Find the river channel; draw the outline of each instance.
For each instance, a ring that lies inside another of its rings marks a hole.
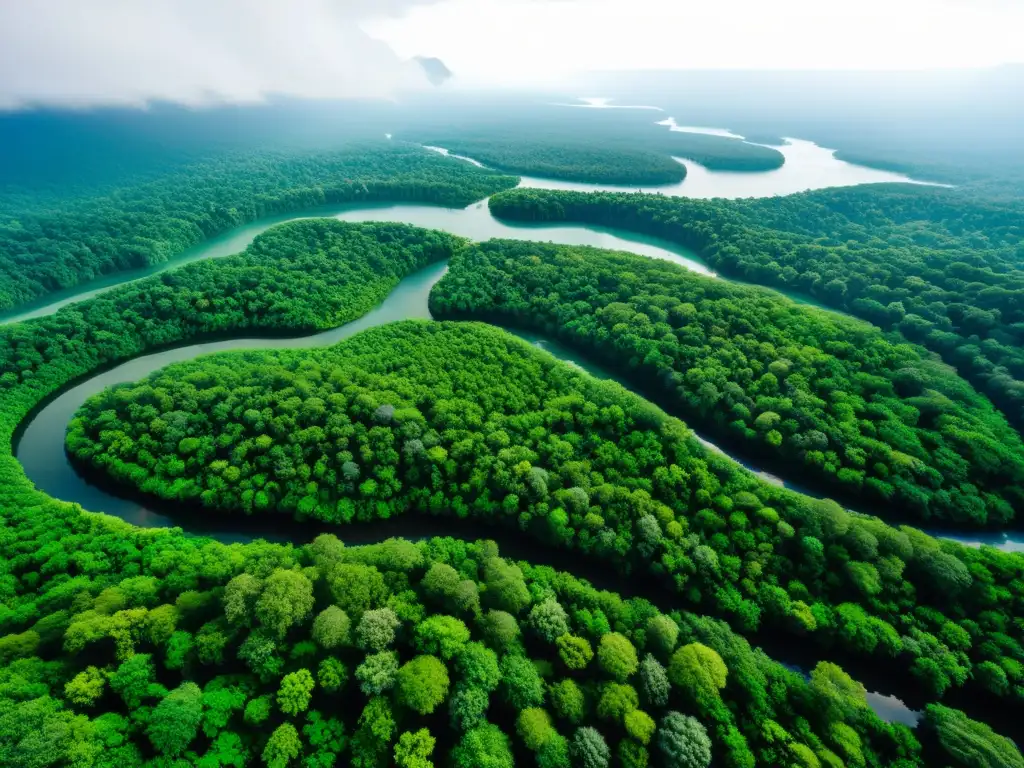
[[[182,526],[189,531],[231,542],[255,537],[295,539],[314,531],[290,528],[281,521],[253,527],[254,520],[246,520],[244,530],[228,521],[158,509],[154,503],[98,480],[80,476],[67,460],[62,443],[69,419],[89,396],[113,384],[136,380],[170,364],[214,352],[266,348],[298,348],[331,345],[370,327],[405,319],[429,319],[428,294],[448,266],[439,262],[405,278],[380,306],[356,321],[324,332],[295,338],[242,338],[184,346],[138,357],[77,384],[63,392],[37,411],[20,430],[14,452],[36,487],[56,498],[76,502],[86,509],[103,511],[144,527]],[[598,227],[585,226],[508,224],[493,218],[484,200],[459,210],[423,205],[379,205],[320,208],[258,221],[235,229],[195,247],[170,263],[116,275],[79,287],[0,318],[0,324],[44,316],[122,284],[200,259],[221,257],[240,252],[259,234],[279,222],[326,215],[347,221],[390,221],[443,230],[476,240],[498,237],[615,249],[669,261],[701,274],[718,277],[697,254],[664,241]],[[772,174],[711,172],[699,167],[698,174],[713,178],[722,191],[718,196],[760,196],[790,192],[789,181],[774,188],[762,178]],[[442,532],[451,526],[435,521],[390,520],[391,530],[365,528],[347,539],[356,543],[393,535],[422,536]],[[615,372],[589,362],[557,342],[533,334],[516,333],[530,343],[598,377],[619,380]],[[871,692],[870,703],[884,718],[914,724],[918,714],[893,697]],[[593,190],[598,187],[524,178],[523,186]],[[821,187],[861,182],[848,175],[829,178],[826,170],[819,177]],[[866,181],[906,181],[906,177],[879,179],[871,169],[863,169]],[[1024,548],[1024,543],[1008,537],[1000,542],[1004,548]],[[671,192],[705,197],[695,186]],[[753,466],[739,462],[770,481],[783,482]],[[721,450],[703,437],[697,438],[712,450]],[[966,535],[965,544],[981,539],[976,535]],[[488,536],[495,532],[478,530],[474,536]]]
[[[601,588],[622,591],[622,585],[611,571],[591,565],[580,570],[578,558],[548,551],[514,531],[505,531],[470,522],[412,516],[352,526],[351,532],[323,525],[295,523],[286,518],[238,519],[207,515],[196,509],[174,509],[97,477],[78,474],[63,449],[65,426],[89,396],[117,383],[135,381],[170,364],[213,353],[268,348],[305,348],[332,345],[368,328],[404,319],[429,319],[428,298],[431,289],[447,270],[446,261],[429,266],[405,278],[375,310],[352,322],[324,332],[292,338],[242,338],[188,345],[141,356],[94,376],[66,390],[43,407],[25,426],[15,450],[28,476],[39,489],[56,498],[76,501],[86,509],[101,510],[144,528],[178,526],[191,533],[207,536],[229,543],[262,538],[279,541],[306,541],[322,531],[339,532],[349,544],[369,543],[396,535],[414,539],[443,534],[472,538],[491,537],[499,541],[505,556],[537,560],[572,570]],[[586,361],[560,343],[529,333],[515,333],[524,340],[597,377],[619,380],[611,371]],[[921,714],[894,696],[869,690],[868,702],[881,718],[915,726]],[[786,665],[805,675],[817,659],[800,653]]]

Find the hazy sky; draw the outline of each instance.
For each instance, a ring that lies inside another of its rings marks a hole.
[[[1024,0],[445,0],[410,11],[402,18],[364,24],[371,33],[389,42],[401,55],[427,51],[442,58],[463,80],[508,81],[530,77],[541,80],[569,72],[602,69],[691,68],[909,69],[986,66],[1024,60]]]
[[[39,104],[81,105],[138,104],[160,98],[189,104],[257,100],[274,93],[311,97],[386,96],[426,84],[421,71],[409,58],[418,54],[441,57],[464,84],[554,83],[560,75],[595,69],[683,68],[915,68],[988,66],[1021,59],[1024,0],[601,0],[93,0],[0,0],[0,108]]]
[[[0,0],[0,108],[39,103],[70,105],[135,104],[155,99],[195,103],[258,100],[270,92],[312,97],[388,95],[403,86],[427,85],[418,66],[401,60],[386,44],[370,38],[358,24],[369,16],[396,13],[436,0]]]

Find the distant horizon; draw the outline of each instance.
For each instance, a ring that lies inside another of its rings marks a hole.
[[[415,57],[437,58],[457,76],[452,88],[548,88],[583,77],[622,72],[964,72],[1022,65],[1019,32],[1024,26],[1024,5],[1004,0],[780,0],[767,4],[754,0],[734,0],[727,6],[690,3],[680,0],[516,0],[296,0],[286,6],[274,0],[152,0],[142,5],[113,0],[41,0],[30,4],[0,3],[0,109],[39,105],[137,105],[163,100],[184,104],[257,103],[276,93],[301,98],[389,98],[434,87]]]

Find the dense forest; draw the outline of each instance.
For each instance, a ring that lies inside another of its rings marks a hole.
[[[685,179],[686,167],[669,156],[649,151],[586,145],[579,142],[555,142],[544,140],[531,141],[528,136],[514,141],[509,137],[494,137],[489,131],[478,137],[453,134],[443,134],[423,143],[429,146],[441,146],[456,154],[472,158],[492,168],[511,173],[547,178],[598,184],[646,186],[675,184]]]
[[[793,302],[774,292],[699,275],[669,262],[590,248],[494,240],[460,254],[430,298],[435,316],[470,317],[544,331],[603,359],[648,391],[664,394],[667,402],[748,452],[766,455],[791,471],[796,465],[830,492],[855,501],[863,509],[876,505],[926,521],[1005,525],[1024,509],[1024,444],[1002,415],[943,364],[929,359],[929,353],[905,343],[893,343],[871,325]]]
[[[413,112],[395,132],[398,137],[428,145],[440,146],[480,161],[492,167],[520,174],[582,182],[639,186],[681,182],[686,169],[672,157],[684,157],[713,170],[744,171],[765,171],[781,167],[786,160],[778,150],[726,137],[674,131],[655,123],[657,112],[628,113],[614,110],[582,110],[531,105],[513,110],[499,106],[487,111],[467,110],[441,116],[434,112]]]
[[[905,726],[883,724],[867,707],[863,688],[833,664],[818,664],[808,681],[757,651],[719,622],[684,613],[664,615],[647,602],[598,591],[564,573],[503,560],[494,544],[435,539],[418,544],[397,540],[351,549],[327,535],[299,549],[263,544],[223,545],[170,532],[143,532],[73,514],[62,519],[34,518],[5,557],[8,589],[33,576],[30,595],[13,599],[3,624],[31,628],[0,638],[0,758],[5,766],[70,765],[87,767],[292,765],[421,768],[436,765],[509,768],[517,762],[551,768],[624,766],[642,768],[651,759],[672,768],[766,764],[896,766],[924,766],[920,744]],[[984,726],[969,720],[936,733],[985,735]],[[997,739],[981,750],[1018,757],[1013,748]]]
[[[210,237],[262,217],[352,202],[411,202],[460,207],[489,196],[494,215],[529,222],[580,222],[656,236],[695,250],[720,273],[811,297],[854,318],[794,303],[774,291],[691,274],[669,263],[587,248],[463,238],[404,225],[302,220],[267,229],[243,254],[191,264],[118,287],[35,320],[0,326],[0,514],[0,765],[16,768],[226,767],[582,768],[883,768],[1024,768],[1012,724],[1024,700],[1024,556],[937,539],[898,521],[1005,526],[1024,506],[1024,385],[1024,210],[1017,199],[906,185],[880,185],[740,201],[512,190],[518,173],[627,186],[677,183],[686,173],[677,156],[720,170],[764,171],[783,165],[781,152],[734,139],[670,131],[644,110],[584,110],[453,98],[450,107],[279,104],[252,121],[253,108],[86,115],[74,121],[44,114],[0,120],[0,163],[9,171],[0,182],[0,311],[109,273],[165,262]],[[283,533],[296,544],[223,544],[175,529],[140,529],[36,489],[12,452],[32,415],[72,383],[147,352],[235,335],[292,336],[336,327],[369,313],[408,275],[442,261],[452,267],[430,295],[435,320],[382,325],[329,348],[229,353],[195,359],[94,395],[68,425],[66,452],[82,473],[150,506]],[[655,403],[866,513],[776,486],[708,447]],[[612,366],[654,402],[563,363],[480,319],[539,332]],[[917,727],[881,720],[859,677],[879,679],[917,711]],[[415,523],[442,537],[345,546],[345,537],[390,527]],[[416,147],[432,143],[485,162],[488,171]],[[784,666],[755,644],[786,653]]]
[[[932,697],[964,684],[1013,701],[1024,695],[1022,635],[1012,619],[1020,610],[1020,557],[939,542],[911,528],[895,529],[876,519],[852,516],[833,501],[817,501],[771,485],[701,447],[684,425],[622,388],[581,374],[500,330],[474,323],[409,322],[372,329],[326,350],[228,353],[170,367],[141,382],[113,388],[91,398],[68,429],[67,448],[76,460],[102,470],[114,479],[177,504],[195,504],[224,514],[287,515],[338,524],[415,512],[514,525],[543,543],[583,553],[623,573],[652,574],[698,609],[724,617],[745,633],[766,626],[816,639],[910,675]]]
[[[895,330],[936,352],[1002,409],[1014,426],[1024,427],[1024,269],[1024,208],[1017,202],[995,202],[951,190],[905,185],[870,185],[822,190],[784,197],[735,201],[705,201],[657,196],[517,190],[491,198],[491,210],[498,217],[531,221],[575,221],[612,226],[669,239],[701,252],[711,265],[725,274],[810,295],[831,307],[848,311],[885,329]]]
[[[270,151],[222,155],[143,184],[125,186],[102,195],[57,202],[32,211],[6,212],[0,207],[0,311],[62,288],[67,288],[108,273],[165,262],[201,241],[231,228],[273,214],[308,209],[327,204],[374,201],[400,202],[407,201],[460,207],[516,184],[516,179],[445,158],[414,146],[382,141],[376,144],[362,144],[331,152]]]
[[[721,624],[682,613],[667,621],[647,604],[593,591],[564,574],[501,562],[493,545],[469,546],[449,540],[348,550],[328,536],[303,549],[260,544],[227,546],[165,530],[144,531],[48,498],[32,489],[10,454],[0,460],[0,500],[2,563],[0,749],[5,766],[241,765],[260,760],[268,766],[334,764],[427,766],[449,754],[458,765],[508,765],[536,750],[539,765],[608,765],[613,750],[623,765],[646,766],[649,752],[663,765],[703,766],[715,755],[723,764],[744,766],[787,759],[865,765],[922,765],[918,743],[902,725],[884,726],[865,706],[863,688],[828,663],[814,670],[809,683],[755,651]],[[458,240],[408,227],[305,221],[279,227],[260,236],[247,255],[194,265],[135,284],[40,320],[0,329],[6,343],[2,428],[7,437],[32,405],[63,382],[105,363],[206,331],[339,322],[332,291],[355,313],[376,293],[377,280],[346,279],[340,265],[364,258],[378,269],[449,255]],[[338,283],[288,295],[319,268]]]
[[[147,764],[174,765],[170,754],[195,754],[208,765],[240,765],[259,754],[267,764],[285,765],[302,755],[305,765],[316,765],[317,752],[328,765],[341,750],[336,711],[323,706],[339,667],[329,661],[322,681],[319,671],[327,649],[302,637],[300,626],[309,627],[307,616],[295,623],[294,644],[280,647],[255,641],[239,659],[246,629],[229,621],[224,599],[229,581],[245,572],[252,576],[234,587],[243,604],[258,604],[274,571],[317,568],[312,550],[258,544],[226,546],[164,530],[145,531],[46,497],[28,483],[17,461],[8,453],[0,457],[0,566],[2,648],[5,664],[0,689],[4,761],[14,766],[47,764],[122,765],[162,751]],[[682,462],[700,471],[695,481],[670,474],[665,479],[667,492],[681,484],[712,482],[695,497],[707,511],[692,515],[694,531],[682,537],[692,545],[694,534],[711,542],[692,549],[695,559],[679,558],[675,577],[691,572],[695,579],[687,597],[712,606],[720,602],[737,625],[761,615],[759,604],[739,590],[759,589],[760,559],[783,568],[785,558],[769,555],[775,540],[811,564],[811,570],[789,573],[782,587],[764,590],[769,619],[803,633],[818,623],[845,646],[890,648],[894,632],[900,644],[899,664],[909,663],[938,690],[968,679],[966,647],[973,647],[975,680],[996,695],[1014,696],[1019,687],[1020,650],[1007,617],[1021,609],[1010,605],[1021,593],[1019,559],[990,550],[971,551],[904,529],[899,532],[875,521],[848,518],[836,506],[806,499],[759,482],[693,444],[684,428],[675,421],[668,435]],[[74,378],[145,351],[205,335],[248,329],[298,331],[340,323],[348,314],[365,310],[393,278],[367,278],[361,260],[372,259],[376,269],[398,275],[432,259],[449,257],[464,245],[456,237],[395,225],[347,225],[336,222],[305,221],[281,226],[260,236],[245,255],[195,264],[120,288],[42,319],[1,328],[3,366],[0,378],[0,436],[7,445],[16,427],[39,402]],[[785,700],[808,689],[776,665],[758,672],[768,661],[719,625],[678,618],[683,628],[676,646],[698,642],[713,649],[726,663],[725,688],[719,688],[733,725],[724,724],[725,710],[717,707],[710,715],[675,701],[680,693],[670,691],[669,710],[660,710],[617,687],[628,705],[663,723],[671,710],[699,719],[710,741],[711,757],[725,765],[777,764],[781,754],[798,765],[918,764],[916,741],[902,726],[882,726],[861,703],[862,689],[828,664],[810,681],[827,699],[811,699],[803,710]],[[919,737],[957,764],[1016,765],[1020,755],[979,723],[933,708]],[[633,716],[626,731],[626,711],[618,708],[614,727],[599,713],[595,724],[610,754],[614,747],[622,765],[643,766],[649,751],[655,764],[690,766],[691,748],[660,746],[673,742],[678,718],[648,736],[649,746],[619,746],[651,730],[646,718]],[[598,638],[612,630],[626,636],[636,649],[648,650],[646,639],[603,604],[607,626],[573,587],[571,597],[554,596],[566,611],[569,632],[597,647],[594,671],[601,665]],[[379,697],[366,718],[353,712],[345,731],[349,750],[372,741],[373,758],[386,762],[399,738],[397,725],[374,732],[377,713],[388,707],[396,721],[411,715],[400,700]],[[437,755],[449,749],[485,766],[485,758],[509,742],[494,729],[465,736],[446,728],[447,708],[425,726],[438,741]],[[634,504],[663,516],[665,506],[638,488],[616,504],[622,516],[611,539],[615,547],[633,542],[632,526],[640,525]],[[556,737],[531,742],[557,765],[562,747],[541,748],[542,743],[575,744],[576,734],[562,715],[562,689],[548,697]],[[872,591],[872,566],[884,591],[864,600],[869,608],[850,602],[834,605],[811,596],[810,589],[853,590],[854,579]],[[941,607],[915,606],[914,585],[885,581],[906,568],[925,594],[933,580],[946,592]],[[579,674],[583,705],[600,705],[605,689]],[[334,655],[354,675],[367,659],[353,648]],[[826,732],[815,730],[825,712],[849,714],[848,728],[829,721]],[[507,724],[514,756],[527,748],[523,730]],[[891,611],[905,635],[869,613],[876,606]],[[532,360],[568,381],[569,373],[538,352]],[[288,606],[296,604],[284,586],[301,580],[279,575],[273,595],[286,594]],[[533,665],[544,681],[557,682],[546,669],[563,669],[560,649],[557,663]],[[402,754],[424,749],[430,739],[408,736]],[[404,664],[417,651],[415,631],[401,646]],[[247,665],[263,662],[279,673],[264,680]],[[723,578],[715,594],[700,595],[698,582]],[[402,584],[389,580],[405,605],[418,601]],[[675,546],[676,527],[666,525],[660,546]],[[583,644],[564,640],[566,658],[577,659]],[[372,664],[350,683],[352,692],[376,671]],[[632,404],[648,417],[665,417],[633,397]],[[287,722],[284,708],[305,700],[308,704]],[[214,680],[222,660],[236,678]],[[598,746],[592,765],[610,764]],[[496,712],[505,706],[500,689],[493,697]],[[314,586],[314,602],[332,599]],[[509,349],[521,360],[526,348],[519,344]],[[461,334],[484,333],[483,327],[467,326]],[[475,623],[467,640],[484,637]],[[757,496],[760,516],[747,517]],[[561,412],[579,399],[570,397],[568,404],[552,403]],[[630,559],[620,556],[612,561],[626,569]],[[544,602],[548,595],[541,590],[530,602]],[[247,620],[263,623],[254,607]],[[313,570],[301,570],[307,582],[317,575]],[[876,547],[876,564],[852,558],[869,558]],[[850,580],[828,585],[845,572]],[[637,687],[629,674],[621,686]],[[508,346],[511,338],[490,330]],[[351,263],[355,276],[338,267]],[[429,328],[410,324],[404,332]],[[715,658],[703,653],[699,666]],[[502,584],[515,576],[495,575]],[[257,582],[259,597],[247,589]],[[450,696],[460,689],[457,675]],[[72,657],[64,647],[81,649]],[[472,568],[452,560],[453,568]],[[727,584],[735,575],[739,588]],[[583,630],[593,623],[600,631]]]

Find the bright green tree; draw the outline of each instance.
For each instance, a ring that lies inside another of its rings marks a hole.
[[[549,694],[553,708],[557,716],[575,724],[582,722],[586,711],[586,701],[582,691],[575,681],[568,679],[563,679],[551,685],[549,689]]]
[[[929,704],[925,711],[925,723],[928,729],[935,734],[950,763],[975,768],[1024,768],[1024,757],[1011,740],[994,732],[990,726],[970,719],[963,712],[937,704]]]
[[[302,751],[302,742],[297,731],[291,723],[284,723],[274,730],[268,740],[262,753],[262,759],[268,768],[285,768],[294,760],[298,758]]]
[[[628,639],[620,633],[612,632],[601,637],[597,655],[600,666],[608,675],[622,683],[638,670],[638,661],[636,649]]]
[[[347,681],[349,676],[348,668],[338,659],[333,657],[328,657],[320,662],[318,669],[317,680],[321,688],[330,693],[334,693],[342,689]]]
[[[277,570],[266,580],[263,590],[255,604],[255,614],[262,625],[280,637],[284,637],[290,628],[305,619],[312,610],[314,603],[312,584],[306,576],[297,571]]]
[[[496,725],[486,724],[466,732],[452,751],[452,760],[454,768],[513,768],[514,762],[508,737]]]
[[[669,678],[673,684],[687,691],[698,701],[702,701],[718,697],[720,689],[725,686],[728,670],[723,660],[714,650],[700,643],[691,643],[676,650],[671,659],[668,670]]]
[[[431,714],[444,700],[449,690],[449,677],[443,662],[431,655],[421,655],[406,663],[399,669],[396,684],[396,693],[398,701],[421,715]]]
[[[100,670],[93,666],[89,666],[83,671],[79,673],[65,685],[64,690],[66,698],[73,703],[85,707],[93,706],[102,696],[106,685],[106,679]]]
[[[647,713],[638,709],[627,713],[624,718],[624,722],[627,733],[632,737],[644,745],[648,744],[656,729],[656,723]]]
[[[313,677],[307,669],[301,669],[285,676],[282,680],[277,693],[277,703],[282,712],[288,715],[296,715],[307,710],[315,684]]]
[[[343,645],[349,640],[350,622],[348,615],[340,608],[336,606],[330,606],[318,614],[313,624],[312,637],[321,647],[327,650],[332,650]]]
[[[478,642],[469,642],[458,653],[455,660],[456,669],[464,682],[479,686],[487,691],[493,691],[500,681],[501,675],[497,655],[493,650]]]
[[[110,685],[113,690],[118,693],[129,710],[137,709],[145,698],[154,695],[155,670],[150,654],[135,654],[121,663],[115,672],[110,678]]]
[[[506,611],[490,609],[480,618],[480,625],[489,644],[499,650],[507,650],[517,643],[520,635],[520,630],[516,618]]]
[[[505,700],[516,710],[521,710],[533,706],[538,706],[543,702],[544,694],[544,685],[541,677],[533,663],[524,656],[516,654],[510,654],[503,657],[500,662],[500,666],[502,677],[499,688]]]
[[[415,731],[402,733],[394,749],[395,764],[400,768],[433,768],[433,763],[430,758],[436,744],[436,740],[425,727]]]
[[[634,688],[628,685],[611,682],[603,685],[597,708],[597,715],[604,719],[620,721],[630,712],[638,708],[639,704],[638,696]]]
[[[577,671],[585,668],[593,658],[594,652],[589,642],[584,638],[566,633],[558,637],[556,642],[560,659],[568,669]]]
[[[516,729],[525,746],[532,751],[537,752],[557,734],[550,717],[545,709],[537,707],[530,707],[521,711],[517,719]]]
[[[829,718],[833,720],[850,720],[868,707],[865,688],[862,684],[852,678],[839,666],[830,662],[819,662],[810,673],[810,687],[822,700],[828,708]]]
[[[516,614],[526,608],[532,601],[522,571],[517,565],[507,562],[500,558],[490,558],[484,565],[484,579],[486,587],[486,595],[496,608]]]
[[[415,629],[415,645],[422,653],[435,654],[446,660],[453,658],[470,640],[470,631],[463,622],[455,617],[443,615],[434,615],[419,623]]]

